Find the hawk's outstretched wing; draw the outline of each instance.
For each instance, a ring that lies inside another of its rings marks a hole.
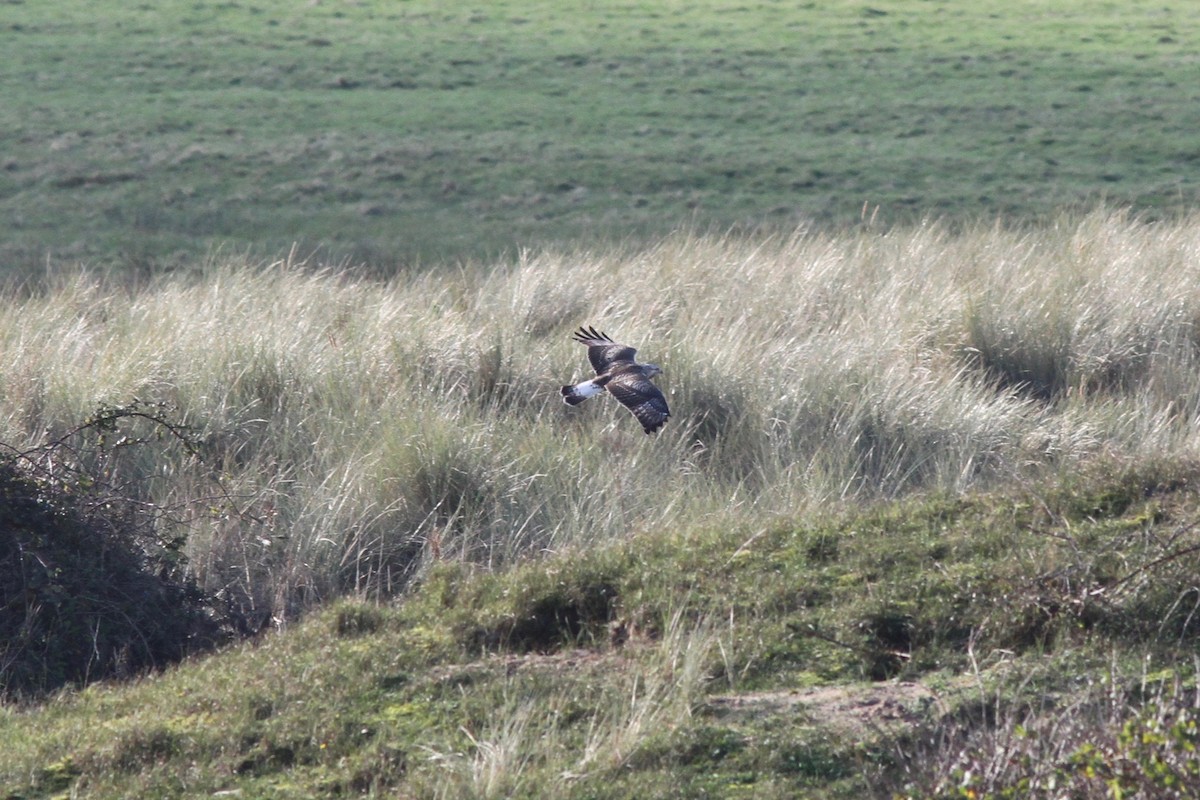
[[[647,434],[653,433],[662,427],[670,416],[668,404],[663,394],[644,374],[640,367],[633,367],[616,372],[605,386],[609,393],[630,411],[640,423]]]
[[[605,334],[597,331],[594,327],[585,328],[581,326],[573,335],[574,340],[588,346],[588,358],[593,368],[598,375],[606,372],[615,364],[626,362],[632,364],[635,358],[636,349],[625,345],[618,344]]]

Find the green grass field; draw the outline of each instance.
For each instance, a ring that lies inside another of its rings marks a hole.
[[[389,269],[402,262],[488,257],[550,242],[607,241],[658,235],[683,226],[788,230],[801,223],[853,224],[865,213],[887,224],[924,218],[1038,217],[1063,206],[1108,201],[1162,215],[1196,202],[1200,105],[1192,55],[1200,41],[1200,11],[1178,3],[913,2],[597,3],[282,2],[87,2],[5,3],[0,45],[6,56],[0,71],[0,214],[9,221],[0,234],[0,268],[40,269],[48,257],[131,265],[176,264],[220,246],[272,258],[292,246]]]

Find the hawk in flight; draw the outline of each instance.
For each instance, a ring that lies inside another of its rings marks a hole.
[[[588,358],[596,373],[596,377],[574,385],[563,386],[561,390],[565,403],[574,406],[593,396],[606,390],[631,412],[642,425],[646,434],[659,430],[671,415],[663,393],[649,379],[662,373],[661,367],[653,364],[639,364],[634,359],[637,349],[617,343],[606,335],[591,328],[581,328],[573,334],[573,340],[588,347]]]

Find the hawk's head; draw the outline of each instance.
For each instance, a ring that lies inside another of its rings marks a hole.
[[[642,370],[645,377],[650,378],[654,377],[663,373],[662,368],[655,364],[646,363],[641,365]]]

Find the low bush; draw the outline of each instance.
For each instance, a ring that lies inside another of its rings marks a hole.
[[[1116,692],[1110,684],[1104,696],[1088,695],[1064,707],[1020,708],[995,712],[1000,721],[994,725],[971,724],[969,729],[948,728],[933,751],[913,761],[920,766],[917,779],[896,797],[923,798],[981,798],[1069,797],[1081,800],[1195,797],[1200,790],[1200,759],[1196,758],[1200,737],[1200,704],[1194,688],[1186,689],[1177,681],[1150,691]]]
[[[0,691],[10,696],[29,695],[109,676],[129,674],[170,662],[217,640],[221,629],[209,603],[187,577],[183,555],[184,535],[169,510],[143,500],[124,479],[125,450],[141,448],[161,433],[183,434],[160,410],[137,402],[123,407],[106,407],[64,436],[24,451],[11,450],[0,456]]]

